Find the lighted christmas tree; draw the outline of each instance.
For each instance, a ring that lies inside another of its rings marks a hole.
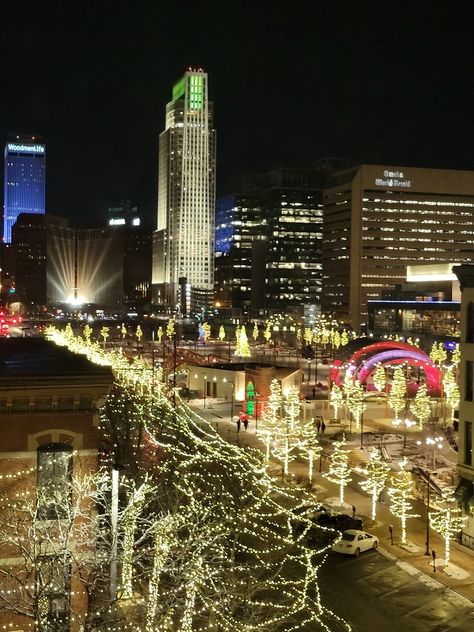
[[[349,342],[349,336],[346,329],[343,329],[341,336],[341,346],[346,346]]]
[[[454,350],[452,351],[451,360],[453,364],[457,367],[459,365],[461,358],[460,347],[459,343],[456,343],[455,346]]]
[[[254,342],[256,343],[258,339],[259,333],[259,331],[257,323],[254,323],[254,325],[252,335]]]
[[[121,330],[122,340],[124,340],[127,334],[127,331],[126,327],[124,323],[122,323],[121,326]]]
[[[175,323],[174,319],[170,319],[167,324],[166,329],[166,335],[169,340],[173,339],[173,338],[175,334]]]
[[[269,342],[272,336],[272,335],[269,322],[267,322],[266,325],[263,335],[267,343]]]
[[[106,341],[109,336],[109,334],[110,328],[106,326],[103,326],[100,331],[100,334],[103,339],[103,344],[105,350]]]
[[[219,333],[218,336],[220,341],[224,341],[226,336],[225,328],[222,324],[219,329]]]
[[[405,457],[400,463],[401,471],[391,479],[391,486],[388,490],[390,501],[390,510],[392,514],[400,519],[401,529],[401,541],[403,545],[407,543],[406,535],[407,519],[418,517],[418,514],[413,514],[409,512],[414,508],[410,502],[413,491],[413,485],[411,473],[404,469],[408,462]]]
[[[262,435],[265,445],[265,449],[266,461],[269,461],[273,436],[277,432],[281,422],[283,402],[283,397],[280,383],[275,378],[270,385],[270,392],[262,417],[258,431],[258,434]]]
[[[450,541],[455,539],[461,530],[468,516],[462,517],[462,510],[457,506],[457,502],[454,496],[454,490],[445,490],[440,501],[437,503],[439,507],[436,511],[429,513],[429,519],[431,528],[441,535],[444,539],[445,549],[444,557],[446,565],[450,563]]]
[[[83,333],[84,339],[88,342],[90,341],[91,337],[91,335],[93,332],[92,328],[88,325],[87,323],[83,329]]]
[[[334,413],[336,420],[338,417],[338,410],[342,407],[344,400],[344,396],[343,389],[336,384],[334,382],[331,389],[330,398],[331,404],[334,409]]]
[[[330,457],[329,470],[323,476],[332,482],[336,483],[339,487],[339,502],[342,507],[344,503],[344,496],[345,488],[352,479],[351,476],[351,470],[348,463],[349,457],[349,452],[345,449],[347,445],[344,434],[342,440],[334,442],[333,447],[333,452]]]
[[[143,332],[141,327],[138,323],[135,334],[137,338],[138,344],[140,344],[141,340],[141,339],[143,336]]]
[[[236,346],[235,355],[242,357],[251,357],[251,353],[249,345],[245,326],[243,324],[239,330],[239,334]]]
[[[375,520],[376,514],[376,508],[377,500],[386,483],[390,469],[387,464],[383,461],[380,450],[376,448],[372,448],[369,453],[369,457],[366,466],[364,470],[364,474],[367,478],[359,483],[363,490],[367,492],[371,496],[372,502],[372,509],[371,514],[372,520]]]
[[[385,369],[382,364],[378,363],[373,374],[372,381],[377,391],[380,392],[384,391],[386,384],[386,378]]]
[[[388,401],[390,407],[395,413],[395,419],[398,419],[400,414],[404,411],[406,404],[406,398],[407,390],[406,379],[403,367],[399,366],[394,370]]]
[[[424,424],[428,421],[431,415],[431,399],[429,396],[426,384],[422,384],[418,389],[415,398],[411,401],[410,405],[410,409],[414,416],[419,420],[419,424],[422,429]]]
[[[162,326],[159,326],[157,330],[157,337],[158,343],[161,343],[164,333],[163,328]]]

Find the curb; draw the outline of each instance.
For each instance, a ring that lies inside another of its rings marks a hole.
[[[430,583],[438,588],[442,588],[445,593],[449,594],[459,602],[463,604],[466,607],[474,608],[474,602],[464,595],[458,592],[457,590],[447,586],[443,582],[429,574],[407,561],[400,558],[383,547],[379,545],[377,550],[387,559],[396,563],[399,567],[412,576],[425,576]]]

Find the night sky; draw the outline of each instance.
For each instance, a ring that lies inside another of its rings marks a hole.
[[[280,166],[304,166],[324,156],[345,157],[351,161],[420,166],[474,169],[473,137],[474,53],[471,19],[453,2],[332,3],[287,1],[259,2],[110,2],[96,1],[79,3],[22,2],[19,8],[3,10],[1,22],[1,65],[0,137],[3,143],[9,133],[30,132],[40,134],[47,146],[47,212],[70,218],[77,226],[102,225],[106,207],[123,197],[139,204],[150,226],[154,226],[156,208],[158,136],[163,129],[165,104],[170,98],[172,85],[189,65],[202,67],[209,73],[210,95],[214,102],[218,147],[218,193],[228,193],[237,187],[243,173]]]

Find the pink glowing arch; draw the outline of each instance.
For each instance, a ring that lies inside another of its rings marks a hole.
[[[402,342],[388,341],[374,343],[360,349],[353,353],[344,364],[340,361],[335,361],[331,370],[331,381],[340,386],[342,382],[342,377],[345,370],[370,390],[370,379],[378,363],[383,366],[401,364],[407,364],[412,367],[418,368],[423,371],[426,376],[428,389],[431,394],[436,395],[440,393],[441,373],[426,353],[417,347]]]

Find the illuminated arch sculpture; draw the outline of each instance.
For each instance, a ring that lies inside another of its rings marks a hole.
[[[425,374],[429,392],[433,395],[439,395],[442,376],[439,368],[435,366],[429,355],[419,348],[406,343],[388,340],[371,344],[356,351],[348,358],[346,362],[336,361],[331,369],[331,381],[341,386],[345,371],[349,372],[353,377],[370,388],[371,377],[376,368],[377,364],[393,366],[399,364],[407,364],[412,367],[422,370]]]

